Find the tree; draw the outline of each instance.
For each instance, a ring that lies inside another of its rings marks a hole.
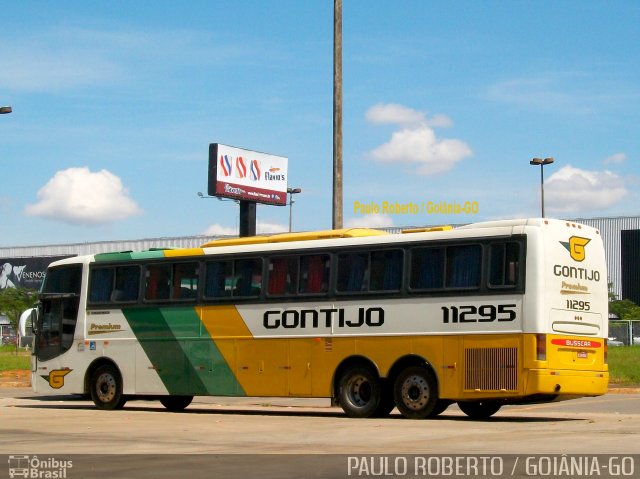
[[[627,299],[619,300],[616,294],[612,291],[613,287],[613,283],[609,283],[609,315],[613,314],[620,320],[640,320],[640,306],[636,305],[633,301]]]
[[[8,317],[11,325],[16,332],[18,329],[18,324],[21,313],[30,308],[33,307],[37,299],[37,292],[34,290],[18,288],[6,288],[1,290],[0,291],[0,312]]]
[[[640,307],[630,300],[627,299],[623,300],[610,301],[609,305],[609,313],[615,314],[620,320],[640,320]]]

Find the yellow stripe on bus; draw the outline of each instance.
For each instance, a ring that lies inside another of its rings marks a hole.
[[[202,248],[184,248],[186,249],[164,250],[165,257],[173,257],[194,256],[200,256],[204,255]]]
[[[199,308],[200,319],[205,326],[209,334],[212,339],[220,338],[231,339],[240,337],[243,338],[252,338],[253,336],[234,305],[221,305],[217,306],[210,306]]]

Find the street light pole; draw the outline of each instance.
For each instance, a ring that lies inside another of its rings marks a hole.
[[[544,178],[543,171],[544,165],[552,164],[554,161],[554,159],[550,157],[544,159],[538,158],[534,158],[530,160],[530,164],[535,166],[540,165],[540,177],[541,199],[541,213],[543,219],[545,217],[544,202]]]
[[[292,206],[294,202],[293,197],[294,194],[297,194],[302,192],[301,188],[287,188],[287,192],[289,195],[289,204],[290,208],[289,215],[289,232],[292,232]]]

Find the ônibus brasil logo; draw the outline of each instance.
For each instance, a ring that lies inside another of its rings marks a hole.
[[[570,237],[568,242],[560,242],[569,252],[571,258],[578,262],[582,262],[586,257],[585,246],[591,241],[590,239],[576,236]]]

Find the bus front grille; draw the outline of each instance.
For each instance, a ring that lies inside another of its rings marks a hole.
[[[464,389],[468,391],[518,391],[518,385],[517,348],[469,348],[465,349],[465,380]]]

